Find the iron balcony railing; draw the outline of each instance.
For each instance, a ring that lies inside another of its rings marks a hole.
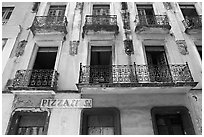
[[[13,82],[12,88],[15,89],[34,89],[32,88],[39,89],[51,89],[55,90],[57,88],[58,72],[54,70],[42,69],[38,69],[40,70],[19,70],[17,71],[14,79]]]
[[[118,33],[119,27],[118,29],[117,20],[117,15],[86,15],[86,17],[85,24],[83,28],[84,32],[89,30],[98,31],[104,30],[107,31],[114,31]]]
[[[164,82],[168,83],[183,82],[193,82],[193,79],[190,72],[189,68],[187,64],[181,64],[183,65],[177,64],[169,65],[155,66],[143,65],[139,65],[133,64],[135,65],[122,65],[102,66],[84,66],[80,65],[80,72],[79,83],[83,84],[100,83],[142,83],[147,82],[145,83],[152,82]]]
[[[167,16],[165,15],[137,15],[136,18],[137,26],[143,27],[141,26],[152,27],[166,28],[170,29],[171,27],[169,24],[169,20]]]
[[[61,32],[67,34],[67,32],[66,28],[68,21],[67,23],[67,19],[66,16],[36,16],[34,19],[34,21],[31,27],[31,29],[34,34],[39,33],[44,33],[57,32]]]
[[[188,28],[193,29],[197,29],[202,28],[202,16],[200,15],[198,16],[185,16],[185,23],[186,23],[185,27]]]

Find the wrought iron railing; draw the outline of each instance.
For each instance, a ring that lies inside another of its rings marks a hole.
[[[189,28],[197,29],[202,28],[202,16],[200,15],[198,16],[186,16],[185,19],[186,26],[184,27]]]
[[[137,15],[136,18],[137,25],[141,26],[154,27],[166,27],[170,29],[169,21],[167,16],[165,15]]]
[[[86,15],[86,20],[85,25],[117,25],[117,15]]]
[[[41,69],[39,70],[18,70],[16,73],[15,78],[14,78],[12,87],[17,89],[22,88],[34,88],[55,89],[57,87],[58,73],[58,72],[54,70]]]
[[[119,27],[118,29],[117,22],[117,15],[86,15],[86,17],[85,24],[83,28],[84,32],[83,33],[85,33],[85,31],[91,30],[95,31],[99,31],[103,30],[108,31],[114,31],[118,33]]]
[[[62,32],[66,34],[67,34],[67,32],[66,28],[68,21],[67,23],[67,19],[66,16],[36,16],[34,19],[34,21],[31,27],[31,29],[34,34],[38,33],[42,33],[57,32]]]
[[[147,82],[145,83],[152,82],[163,82],[167,83],[184,82],[193,82],[193,79],[190,72],[189,68],[187,64],[181,64],[183,65],[177,64],[169,65],[155,66],[143,65],[139,65],[133,64],[135,65],[122,65],[102,66],[84,66],[80,65],[80,72],[79,83],[85,84],[94,83],[142,83]]]

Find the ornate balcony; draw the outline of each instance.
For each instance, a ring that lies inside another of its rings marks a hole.
[[[135,65],[123,65],[101,66],[83,66],[80,64],[79,84],[77,84],[78,87],[82,87],[83,85],[88,86],[92,86],[99,85],[107,87],[151,87],[172,86],[186,86],[184,85],[194,86],[197,84],[193,79],[191,75],[191,73],[187,64],[175,64],[159,66],[139,65],[133,64]]]
[[[11,89],[14,90],[22,90],[20,89],[27,90],[56,90],[57,86],[58,74],[58,72],[54,70],[40,69],[42,70],[19,70],[17,71],[14,79],[13,82]]]
[[[198,16],[192,16],[194,17],[190,16],[186,16],[184,21],[183,22],[184,25],[186,29],[185,32],[190,34],[193,33],[201,33],[202,29],[202,16],[200,15]]]
[[[147,33],[168,33],[171,28],[170,24],[169,26],[169,21],[167,16],[165,15],[139,15],[137,16],[136,17],[136,25],[135,32],[138,33],[142,33],[140,32]]]
[[[67,33],[66,27],[68,22],[67,23],[67,18],[64,16],[36,16],[34,19],[33,23],[31,27],[31,30],[35,36],[35,34],[46,33],[59,32],[64,34],[68,34]]]
[[[82,36],[83,38],[85,33],[86,35],[90,29],[91,30],[95,32],[100,31],[115,32],[113,33],[117,34],[119,30],[119,28],[117,24],[117,16],[115,15],[86,15],[86,19],[85,24],[83,27],[83,31]]]

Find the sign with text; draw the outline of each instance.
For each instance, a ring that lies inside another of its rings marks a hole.
[[[43,108],[92,108],[92,99],[42,99],[41,101],[41,105],[39,105]]]

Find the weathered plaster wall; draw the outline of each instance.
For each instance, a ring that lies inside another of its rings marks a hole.
[[[51,110],[51,114],[49,124],[48,131],[48,135],[75,135],[79,134],[80,124],[80,112],[81,110],[77,108],[65,109],[58,109],[56,108]],[[59,93],[61,94],[56,94],[55,99],[78,99],[80,98],[80,94],[68,93]]]
[[[152,135],[154,134],[152,125],[151,114],[151,110],[153,107],[164,106],[184,106],[188,108],[190,111],[188,104],[188,102],[186,102],[186,98],[185,94],[139,94],[135,95],[133,94],[109,95],[111,94],[99,95],[88,94],[86,95],[82,95],[82,98],[92,98],[93,100],[93,107],[115,107],[119,109],[120,110],[121,120],[121,131],[122,135]]]
[[[10,118],[10,115],[12,111],[12,104],[14,97],[14,95],[12,94],[8,94],[4,93],[3,95],[2,93],[2,101],[1,99],[2,103],[1,101],[2,108],[1,112],[2,116],[2,122],[1,120],[2,124],[1,122],[2,126],[2,134],[5,134],[7,129]]]

